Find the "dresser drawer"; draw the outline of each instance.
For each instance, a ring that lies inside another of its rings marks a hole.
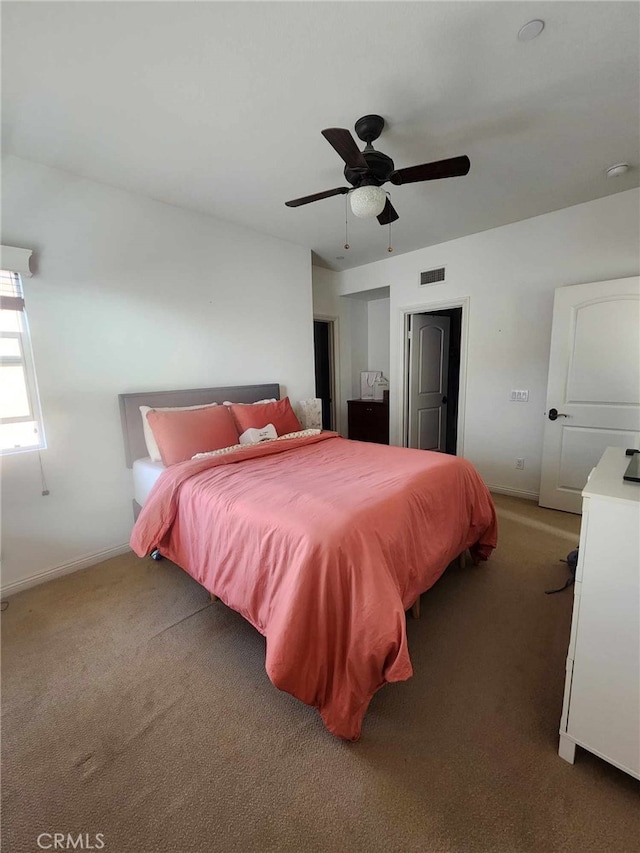
[[[389,407],[387,401],[359,400],[349,400],[348,405],[348,435],[349,439],[385,444],[389,444]]]

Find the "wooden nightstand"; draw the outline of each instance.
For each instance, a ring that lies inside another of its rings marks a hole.
[[[381,401],[375,400],[348,400],[348,435],[349,439],[385,444],[389,444],[389,407],[388,400]]]

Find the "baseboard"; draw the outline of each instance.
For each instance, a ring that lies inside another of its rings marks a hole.
[[[80,558],[14,582],[1,586],[0,591],[3,598],[17,593],[29,588],[46,582],[53,579],[91,566],[109,559],[126,553],[131,550],[129,544],[123,544],[95,553],[84,556]]]
[[[538,502],[539,500],[539,493],[516,489],[508,487],[486,484],[490,492],[510,496],[521,498]]]

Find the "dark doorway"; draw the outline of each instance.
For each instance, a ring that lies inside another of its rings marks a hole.
[[[315,387],[316,397],[322,400],[322,423],[323,429],[334,430],[333,397],[333,325],[332,321],[314,320]]]
[[[442,378],[446,374],[446,389],[441,386],[442,402],[446,407],[446,414],[444,442],[439,445],[446,453],[457,455],[457,441],[461,348],[462,320],[462,307],[415,313],[414,317],[449,317],[447,341],[448,340],[447,352],[441,352],[444,362],[442,370]],[[407,422],[410,422],[411,389],[409,385],[407,374]],[[407,446],[420,446],[412,443],[407,438]],[[409,340],[409,350],[416,342]],[[409,316],[409,329],[413,327]]]

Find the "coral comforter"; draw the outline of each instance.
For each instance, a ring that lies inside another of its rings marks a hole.
[[[265,443],[218,456],[195,459],[171,467],[159,478],[134,527],[130,545],[140,557],[157,548],[255,626],[266,638],[266,669],[272,683],[318,709],[328,730],[343,738],[357,740],[371,696],[385,683],[408,679],[413,674],[406,638],[405,612],[419,595],[434,584],[451,561],[468,547],[475,559],[486,559],[496,544],[496,519],[491,497],[474,467],[464,459],[443,454],[347,440],[325,431],[319,435]]]

